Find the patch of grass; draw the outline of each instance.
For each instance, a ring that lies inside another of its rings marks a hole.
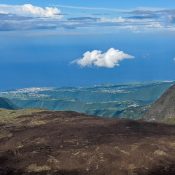
[[[28,109],[16,110],[12,110],[0,109],[0,124],[3,124],[12,123],[16,121],[17,121],[17,117],[24,115],[30,115],[37,112],[41,112],[44,110],[36,109]]]
[[[166,152],[165,152],[161,150],[156,150],[154,153],[154,155],[159,156],[167,156]]]
[[[44,125],[48,122],[47,121],[41,120],[32,120],[28,125],[32,127]]]
[[[48,171],[52,169],[48,166],[46,165],[39,166],[35,164],[32,164],[28,166],[27,169],[28,172],[39,172]]]
[[[7,138],[9,138],[13,136],[14,135],[10,132],[6,130],[0,130],[0,139]]]
[[[173,124],[174,126],[175,122],[175,117],[170,118],[166,119],[162,122],[169,124]]]

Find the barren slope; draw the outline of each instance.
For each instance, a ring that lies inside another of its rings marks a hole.
[[[152,123],[148,123],[141,121],[120,120],[110,119],[100,119],[73,112],[41,112],[30,115],[17,117],[15,120],[1,123],[0,132],[1,132],[0,143],[0,175],[26,175],[30,174],[55,175],[129,175],[175,175],[175,126]]]

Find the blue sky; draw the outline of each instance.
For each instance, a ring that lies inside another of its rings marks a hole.
[[[145,7],[159,7],[168,8],[172,8],[175,4],[172,0],[153,0],[155,1],[149,0],[135,0],[133,1],[129,0],[119,1],[107,0],[109,1],[95,0],[97,1],[91,0],[86,1],[78,0],[66,0],[68,1],[62,0],[52,0],[54,1],[46,0],[43,1],[39,0],[1,0],[1,3],[4,4],[22,4],[31,3],[35,5],[46,6],[50,5],[51,4],[59,4],[66,5],[79,6],[96,7],[100,7],[119,8],[128,8]]]
[[[50,1],[32,0],[28,1],[18,0],[0,0],[0,78],[1,84],[0,89],[7,89],[38,86],[84,86],[105,83],[133,82],[138,81],[171,80],[175,78],[175,48],[174,44],[175,40],[175,3],[171,0],[139,1],[141,0],[113,1],[92,0],[84,1],[80,0],[58,1]]]

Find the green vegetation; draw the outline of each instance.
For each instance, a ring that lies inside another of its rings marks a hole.
[[[15,123],[15,121],[19,121],[18,117],[24,115],[30,115],[34,113],[43,111],[44,110],[36,109],[30,109],[16,110],[12,110],[0,109],[0,124],[13,123]]]
[[[103,117],[126,118],[137,119],[142,118],[144,114],[147,110],[150,104],[154,103],[168,88],[174,84],[174,82],[153,82],[151,83],[135,83],[125,84],[105,85],[90,87],[81,87],[77,88],[73,87],[65,88],[30,88],[11,91],[4,92],[0,92],[0,96],[7,98],[20,108],[24,109],[33,108],[33,109],[37,108],[42,109],[52,110],[59,111],[57,110],[70,111],[74,111]]]
[[[146,112],[145,119],[151,121],[165,122],[170,124],[174,124],[175,122],[175,85],[173,85],[152,105],[151,106],[147,113]]]
[[[163,123],[172,124],[174,125],[175,123],[175,115],[174,117],[166,119],[164,119]]]

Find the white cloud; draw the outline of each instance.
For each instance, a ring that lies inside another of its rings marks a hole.
[[[166,31],[175,32],[175,9],[163,9],[141,8],[124,10],[120,9],[109,9],[104,8],[71,6],[55,5],[52,7],[45,7],[35,6],[31,4],[15,5],[0,4],[0,31],[25,30],[34,30],[32,29],[41,30],[56,30],[70,32],[74,30],[76,32],[101,32],[110,33],[114,31],[127,31],[138,32],[161,31]],[[72,11],[65,16],[64,20],[58,20],[64,18],[59,8],[65,9],[63,8],[77,9]],[[77,10],[91,10],[85,14],[79,11]],[[97,12],[97,10],[102,10],[102,12]],[[92,14],[92,10],[96,12]],[[104,12],[107,10],[109,12]]]
[[[115,48],[110,48],[110,49],[103,53],[99,50],[88,51],[84,53],[83,57],[72,62],[81,66],[82,67],[89,67],[94,66],[101,67],[112,68],[116,66],[119,66],[119,62],[125,59],[130,59],[134,58],[134,56],[127,54],[122,51],[114,49]]]
[[[102,22],[106,22],[119,23],[123,23],[128,21],[124,18],[122,17],[113,18],[109,18],[103,17],[102,19],[101,17],[99,21]]]
[[[58,8],[49,7],[45,7],[33,6],[32,4],[16,5],[8,5],[0,4],[0,14],[14,14],[20,16],[34,17],[47,18],[60,18],[62,17],[61,12]]]

